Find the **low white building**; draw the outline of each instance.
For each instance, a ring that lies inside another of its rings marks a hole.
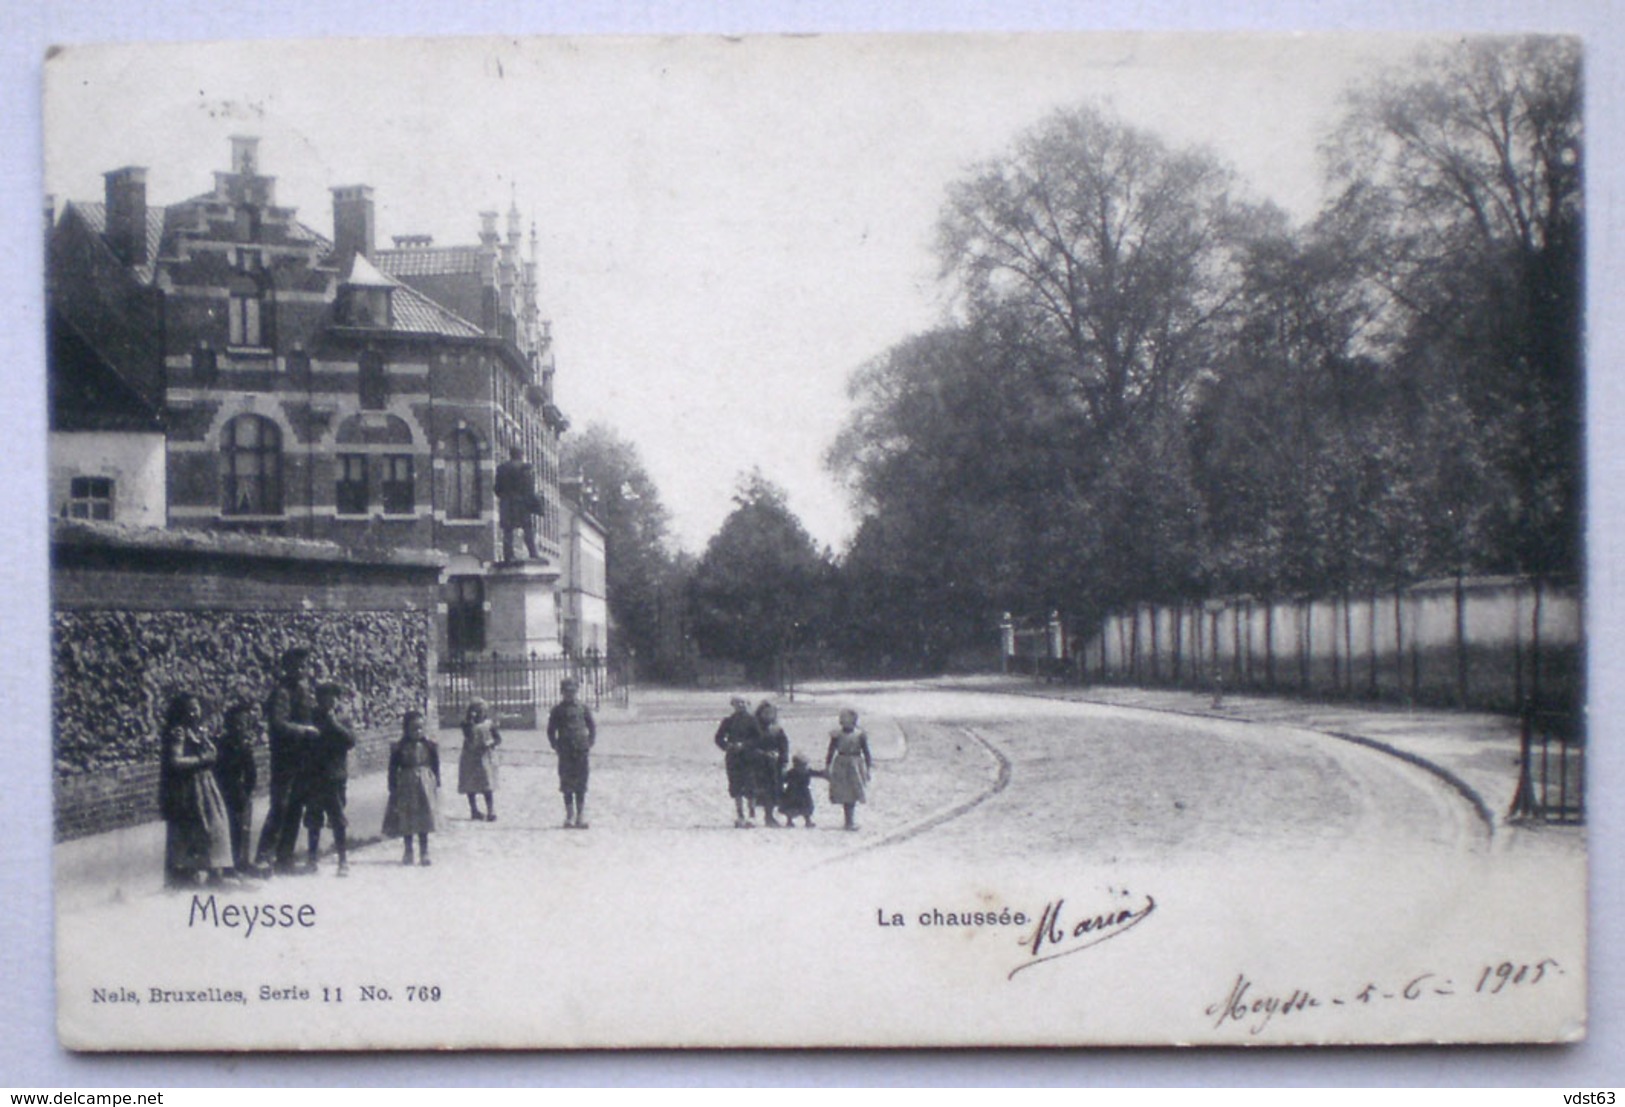
[[[77,328],[58,313],[52,311],[48,333],[51,395],[48,475],[51,512],[61,518],[117,522],[126,525],[161,527],[167,524],[166,444],[160,404],[115,368]]]
[[[579,479],[561,481],[560,543],[564,555],[559,589],[561,637],[569,649],[583,654],[591,650],[605,656],[609,646],[609,620],[606,577],[607,563],[605,529],[590,512],[590,496]]]

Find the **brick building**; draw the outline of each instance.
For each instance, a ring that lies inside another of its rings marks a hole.
[[[149,203],[144,168],[109,171],[102,203],[68,202],[49,239],[48,284],[54,332],[51,372],[53,404],[88,374],[117,382],[152,408],[122,430],[163,433],[165,470],[161,512],[167,525],[332,541],[353,549],[434,548],[448,556],[436,633],[443,656],[488,649],[491,584],[503,576],[493,483],[496,464],[518,445],[533,466],[546,511],[537,539],[547,565],[527,567],[526,588],[555,588],[555,608],[563,599],[558,442],[568,423],[554,402],[549,332],[537,305],[534,229],[525,260],[518,211],[509,211],[505,238],[495,213],[484,213],[477,245],[437,248],[425,237],[402,237],[390,251],[376,248],[373,191],[365,185],[334,188],[330,239],[275,202],[275,178],[260,172],[257,138],[233,137],[230,169],[215,172],[212,190],[174,204]],[[70,455],[53,434],[53,510],[78,515],[73,490],[110,492],[127,480],[82,451]],[[531,649],[559,641],[559,616],[543,612],[523,634]],[[94,517],[138,523],[110,506]]]

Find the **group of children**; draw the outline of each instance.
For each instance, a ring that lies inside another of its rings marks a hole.
[[[734,800],[736,828],[752,828],[758,807],[763,811],[763,825],[791,827],[798,816],[806,827],[813,827],[814,804],[811,781],[816,777],[829,780],[830,802],[843,807],[846,830],[856,830],[855,806],[867,800],[867,788],[874,765],[866,733],[857,726],[857,713],[850,708],[840,711],[838,728],[830,732],[823,769],[813,769],[804,754],[789,755],[789,738],[778,720],[777,707],[765,700],[752,713],[745,698],[736,696],[731,699],[732,712],[721,721],[714,736],[715,744],[724,751],[729,795]],[[774,816],[775,807],[784,818],[782,825]]]
[[[349,750],[356,744],[353,732],[339,715],[344,688],[327,682],[311,689],[303,674],[307,651],[293,650],[283,656],[283,674],[266,707],[271,724],[270,804],[256,850],[251,855],[253,794],[259,779],[253,751],[257,735],[258,711],[250,701],[237,701],[225,712],[223,733],[212,739],[203,727],[202,701],[185,690],[174,695],[168,705],[162,733],[159,802],[166,824],[166,882],[177,886],[217,880],[228,874],[243,877],[294,871],[293,857],[301,824],[306,828],[310,869],[315,865],[322,829],[331,828],[341,876],[348,872],[345,814]]]
[[[307,831],[308,859],[302,871],[317,871],[321,831],[330,827],[340,877],[348,874],[346,799],[349,751],[356,745],[354,733],[341,714],[345,688],[332,682],[311,686],[306,673],[308,650],[294,649],[283,655],[281,676],[265,708],[271,737],[269,807],[254,857],[249,859],[253,797],[258,775],[253,750],[258,730],[255,705],[241,700],[226,710],[223,734],[213,739],[204,731],[201,701],[189,691],[176,694],[170,702],[163,729],[160,803],[166,823],[166,881],[173,885],[294,871],[293,854],[301,821]],[[840,711],[839,727],[831,731],[822,769],[814,769],[804,754],[793,755],[775,706],[764,700],[752,714],[742,696],[732,698],[732,711],[716,729],[715,744],[724,751],[729,793],[735,803],[735,827],[752,827],[759,807],[767,826],[814,826],[813,778],[827,779],[831,802],[844,808],[845,829],[856,830],[855,806],[865,802],[874,764],[867,737],[851,708]],[[382,835],[403,839],[402,864],[431,865],[428,836],[440,829],[439,801],[441,774],[438,745],[428,735],[423,712],[409,710],[402,719],[402,737],[390,749]],[[578,700],[576,682],[567,678],[547,720],[546,737],[556,754],[567,829],[587,829],[586,795],[596,724],[590,709]],[[471,821],[494,822],[501,733],[484,700],[475,698],[463,718],[458,791],[467,797]]]

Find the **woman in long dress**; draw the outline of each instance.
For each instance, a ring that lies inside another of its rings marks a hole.
[[[388,775],[388,798],[381,832],[386,837],[402,837],[404,845],[402,864],[413,864],[413,835],[417,838],[421,866],[431,865],[428,849],[428,835],[438,829],[439,792],[441,781],[438,745],[426,737],[423,713],[412,710],[403,717],[403,738],[391,748]]]
[[[463,742],[458,767],[458,792],[466,796],[472,821],[495,821],[494,800],[498,774],[497,749],[503,739],[494,721],[490,718],[487,702],[477,696],[469,704],[462,725]],[[484,794],[486,813],[481,814],[476,797]]]
[[[160,805],[167,824],[165,860],[166,882],[171,886],[191,885],[201,880],[217,881],[222,871],[233,865],[228,813],[213,772],[218,756],[216,747],[202,727],[202,708],[197,696],[182,691],[171,699],[164,722],[160,779]]]
[[[845,817],[844,830],[856,830],[855,805],[866,801],[868,783],[872,774],[872,758],[866,733],[857,726],[857,713],[850,708],[841,710],[839,717],[840,727],[831,732],[826,757],[825,770],[829,780],[831,802],[843,807]]]

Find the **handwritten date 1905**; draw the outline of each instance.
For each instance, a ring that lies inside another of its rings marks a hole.
[[[1471,988],[1458,988],[1452,976],[1429,971],[1409,975],[1400,982],[1387,986],[1370,981],[1353,990],[1317,995],[1302,987],[1288,991],[1262,991],[1244,974],[1238,974],[1223,1001],[1205,1007],[1204,1012],[1216,1030],[1233,1023],[1245,1024],[1250,1035],[1259,1035],[1277,1018],[1313,1011],[1366,1006],[1392,1001],[1411,1003],[1416,1001],[1510,994],[1513,989],[1529,989],[1552,977],[1566,975],[1558,961],[1550,957],[1528,962],[1505,961],[1476,970],[1476,982]]]

